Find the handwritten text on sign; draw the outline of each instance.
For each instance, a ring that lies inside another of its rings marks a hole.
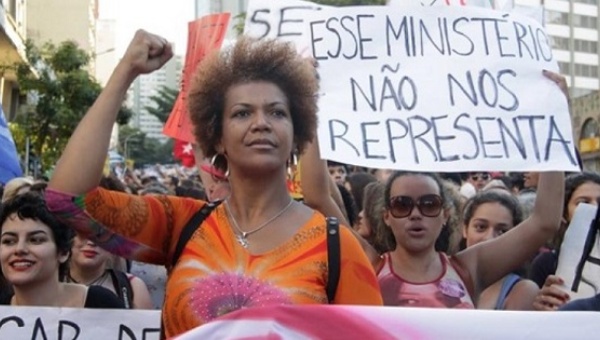
[[[89,339],[148,340],[160,338],[160,311],[83,309],[64,308],[20,307],[0,306],[0,339],[51,339],[64,340]]]
[[[438,171],[446,164],[451,171],[480,170],[575,170],[577,165],[566,98],[555,83],[542,75],[542,70],[558,71],[547,36],[539,24],[522,16],[469,7],[409,7],[393,13],[386,7],[323,8],[314,11],[306,25],[314,58],[318,61],[321,79],[320,118],[319,134],[322,157],[367,167]]]

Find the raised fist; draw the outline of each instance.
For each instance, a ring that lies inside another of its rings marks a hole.
[[[135,34],[126,51],[121,61],[129,70],[133,76],[149,73],[161,68],[173,55],[172,46],[167,40],[157,35],[149,33],[143,30],[138,30]]]

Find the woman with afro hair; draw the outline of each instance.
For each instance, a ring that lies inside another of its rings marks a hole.
[[[340,228],[341,270],[336,296],[329,302],[326,294],[327,276],[326,220],[323,215],[292,199],[286,185],[287,171],[286,164],[292,152],[302,153],[315,134],[318,84],[313,65],[301,58],[290,45],[268,40],[257,41],[242,37],[228,51],[212,54],[201,62],[187,95],[187,103],[197,143],[206,157],[227,175],[231,190],[231,195],[216,207],[193,234],[175,265],[170,267],[162,316],[166,337],[173,337],[222,315],[239,309],[271,305],[328,303],[341,304],[382,304],[375,273],[358,242],[347,228]],[[159,69],[173,54],[166,39],[142,31],[138,31],[103,92],[80,123],[58,163],[46,195],[53,210],[78,231],[87,235],[104,248],[131,259],[166,265],[170,264],[183,227],[207,202],[186,198],[160,195],[136,196],[97,189],[113,124],[127,89],[138,75]]]

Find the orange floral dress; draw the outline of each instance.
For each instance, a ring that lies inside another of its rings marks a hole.
[[[326,225],[324,216],[316,212],[308,222],[289,240],[272,251],[259,255],[252,255],[236,241],[224,208],[221,204],[208,217],[194,234],[184,249],[177,265],[171,269],[167,284],[162,316],[166,337],[176,336],[225,314],[239,309],[277,304],[326,304],[327,300],[325,289],[327,281],[327,258]],[[191,199],[167,196],[136,196],[99,189],[78,197],[50,190],[45,193],[50,210],[75,229],[97,240],[100,246],[116,254],[130,259],[164,265],[169,264],[182,229],[194,213],[200,209],[206,202]],[[382,305],[382,300],[377,280],[371,265],[358,242],[348,230],[340,227],[341,261],[340,278],[334,304],[347,304]]]

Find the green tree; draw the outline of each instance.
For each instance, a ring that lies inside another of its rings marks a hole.
[[[163,85],[158,90],[158,94],[149,98],[153,103],[153,105],[146,106],[145,108],[148,113],[154,116],[160,120],[163,124],[166,123],[174,105],[176,100],[179,93],[179,90],[168,87]]]
[[[48,168],[54,164],[64,149],[68,140],[78,123],[97,97],[102,89],[99,83],[91,77],[86,68],[90,61],[90,56],[74,42],[66,41],[56,45],[48,43],[39,48],[29,40],[26,44],[26,55],[30,65],[23,63],[13,65],[16,72],[21,91],[28,94],[33,103],[14,119],[14,129],[23,130],[23,136],[29,137],[31,151],[37,155],[41,155],[43,168]],[[118,123],[126,123],[131,115],[131,111],[124,108],[119,112]],[[25,151],[25,138],[15,138],[18,150]],[[30,64],[35,69],[33,73]]]

